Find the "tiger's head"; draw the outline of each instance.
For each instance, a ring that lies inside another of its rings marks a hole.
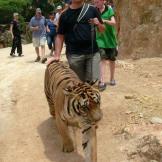
[[[71,85],[64,89],[64,93],[67,97],[68,95],[68,105],[67,109],[70,116],[71,115],[79,118],[83,125],[84,124],[94,124],[99,121],[102,117],[102,112],[100,108],[100,94],[98,90],[91,85],[84,83],[75,83]]]

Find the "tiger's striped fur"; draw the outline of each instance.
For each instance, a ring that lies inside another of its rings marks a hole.
[[[45,77],[44,88],[46,96],[49,106],[50,110],[50,114],[56,119],[56,124],[63,141],[63,152],[70,152],[74,150],[74,147],[68,131],[68,125],[80,127],[82,129],[83,137],[83,149],[86,150],[87,144],[90,140],[88,136],[87,136],[93,125],[102,118],[102,112],[100,108],[100,96],[99,91],[92,86],[86,83],[83,83],[73,71],[69,67],[64,64],[60,62],[52,62],[47,68],[45,72]]]

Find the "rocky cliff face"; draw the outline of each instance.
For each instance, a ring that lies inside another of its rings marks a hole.
[[[162,58],[162,0],[116,0],[115,2],[118,25],[119,35],[118,33],[119,39],[120,58],[121,57],[125,57],[123,58],[130,57],[136,59],[143,57],[150,57],[161,56]]]

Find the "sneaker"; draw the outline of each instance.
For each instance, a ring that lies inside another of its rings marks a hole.
[[[111,80],[110,83],[111,86],[115,86],[116,84],[115,80]]]
[[[37,56],[36,60],[35,61],[35,62],[39,62],[41,58],[39,57],[41,56]]]
[[[18,54],[19,57],[25,56],[22,54]]]
[[[15,57],[15,54],[14,53],[10,53],[10,55],[11,57]]]
[[[98,88],[100,92],[104,91],[106,89],[107,85],[104,83],[99,83]]]
[[[40,61],[43,63],[45,63],[47,60],[47,58],[44,58]]]

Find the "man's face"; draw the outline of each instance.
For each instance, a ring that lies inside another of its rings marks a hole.
[[[104,4],[104,0],[94,0],[94,4],[97,8],[101,8]]]
[[[54,15],[52,14],[53,15],[49,15],[49,18],[53,20],[54,19]]]
[[[41,12],[36,12],[36,16],[39,17],[41,17]]]
[[[17,19],[18,21],[19,16],[17,15],[16,14],[15,19]]]
[[[62,9],[57,9],[57,12],[60,13],[62,12]]]

